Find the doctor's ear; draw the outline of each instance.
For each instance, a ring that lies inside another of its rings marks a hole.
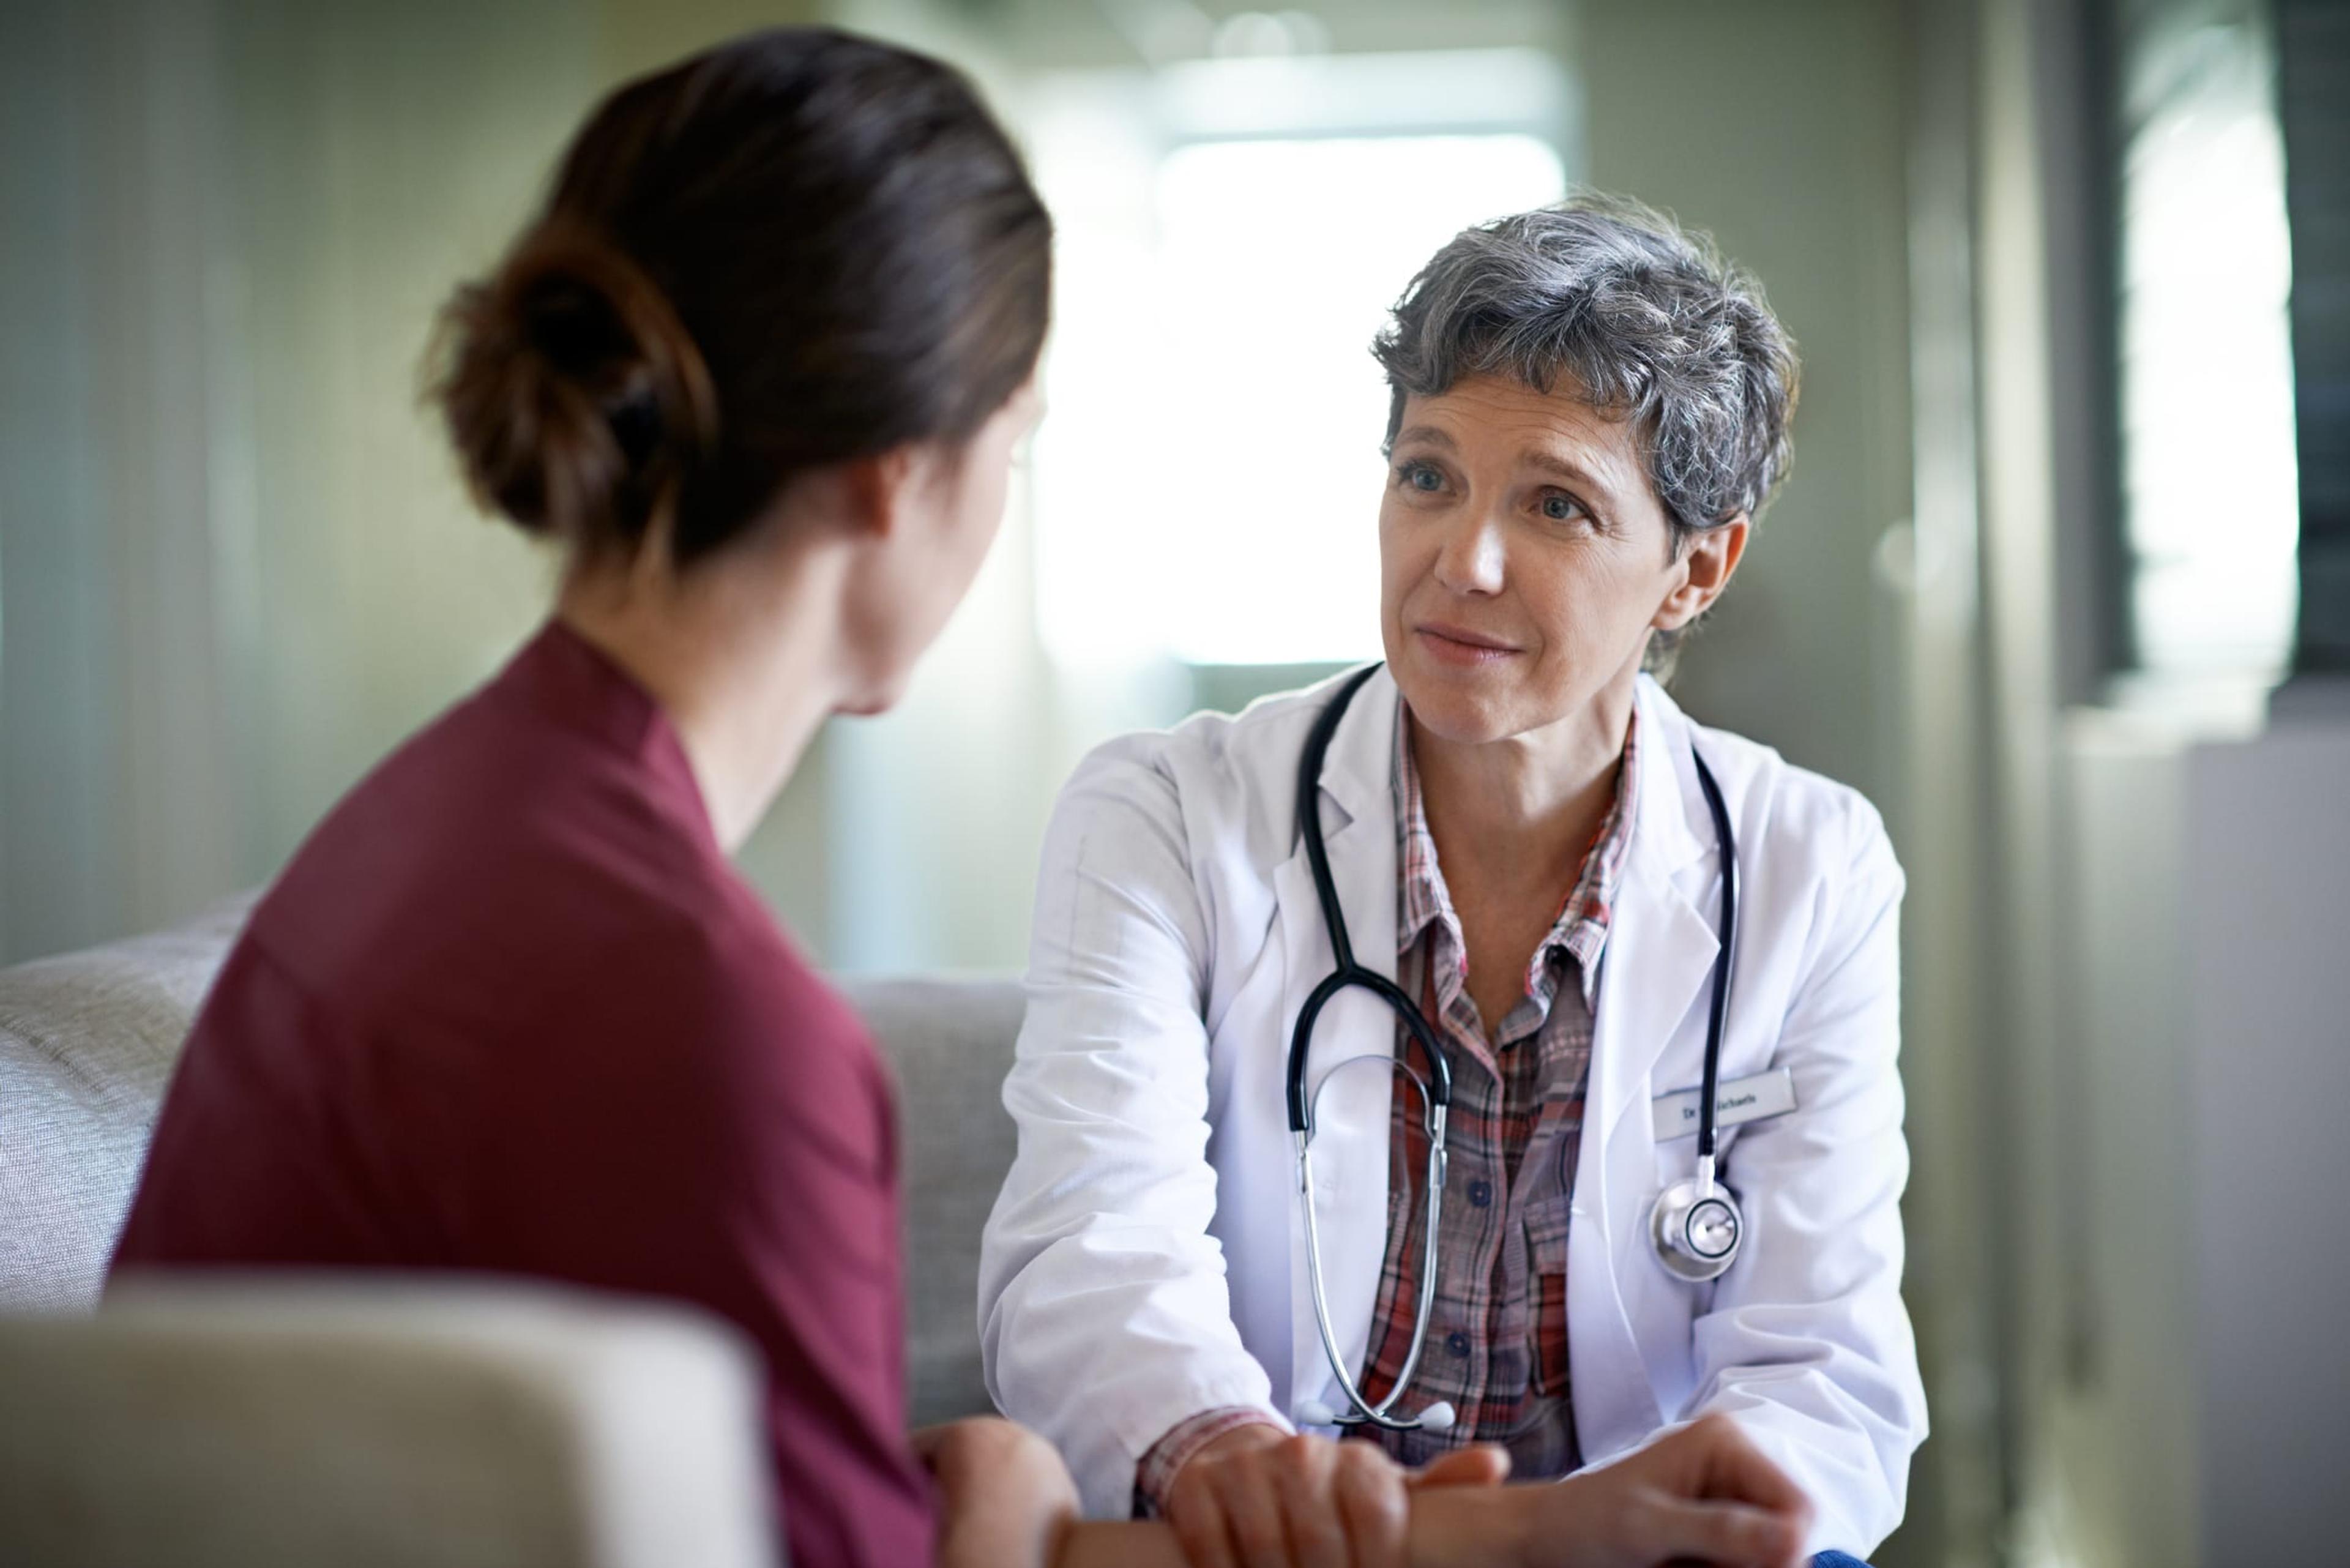
[[[1748,516],[1742,513],[1724,522],[1689,535],[1676,565],[1679,569],[1679,581],[1665,597],[1650,625],[1658,630],[1671,631],[1686,628],[1708,609],[1726,587],[1742,556],[1752,526]]]

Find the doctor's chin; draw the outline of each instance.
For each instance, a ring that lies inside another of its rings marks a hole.
[[[615,1568],[2180,1568],[2350,1563],[2336,1494],[2350,1441],[2350,1264],[2326,1201],[2350,1185],[2350,10],[2335,0],[1578,0],[1249,8],[1220,0],[489,0],[475,6],[19,0],[0,10],[0,1564]]]

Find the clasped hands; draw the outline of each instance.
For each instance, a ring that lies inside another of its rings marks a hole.
[[[1453,1564],[1645,1568],[1685,1559],[1732,1568],[1796,1568],[1811,1511],[1807,1499],[1725,1417],[1709,1416],[1620,1460],[1555,1482],[1503,1487],[1510,1467],[1505,1450],[1484,1444],[1450,1452],[1417,1472],[1408,1471],[1372,1444],[1285,1433],[1267,1423],[1221,1434],[1186,1463],[1170,1486],[1163,1511],[1193,1568],[1430,1568]]]
[[[1163,1525],[1080,1521],[1074,1485],[1049,1443],[1008,1421],[974,1419],[916,1433],[916,1444],[941,1486],[943,1519],[938,1562],[953,1567],[1027,1563],[1075,1568],[1651,1568],[1690,1562],[1722,1568],[1800,1568],[1812,1508],[1805,1496],[1724,1417],[1708,1416],[1622,1459],[1553,1482],[1507,1485],[1507,1453],[1490,1445],[1467,1448],[1409,1472],[1371,1444],[1288,1433],[1267,1423],[1222,1433],[1185,1462],[1167,1492]]]

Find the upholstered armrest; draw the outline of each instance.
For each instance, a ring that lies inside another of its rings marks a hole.
[[[291,1273],[240,1278],[172,1276],[119,1289],[95,1315],[0,1316],[0,1561],[72,1568],[147,1563],[273,1568],[279,1564],[365,1563],[404,1568],[493,1563],[577,1564],[583,1568],[764,1568],[777,1560],[754,1353],[729,1327],[695,1313],[544,1287],[472,1281],[317,1278]]]

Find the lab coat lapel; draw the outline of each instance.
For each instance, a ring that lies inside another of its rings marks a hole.
[[[1692,814],[1707,814],[1692,763],[1690,723],[1659,688],[1641,678],[1639,796],[1632,842],[1609,930],[1596,1011],[1589,1102],[1598,1107],[1600,1127],[1611,1130],[1634,1103],[1645,1104],[1648,1073],[1699,999],[1700,988],[1711,975],[1719,940],[1692,896],[1713,886],[1716,869],[1710,835],[1701,839],[1692,826]]]
[[[1633,1324],[1624,1270],[1638,1267],[1648,1243],[1641,1233],[1655,1185],[1655,1147],[1645,1117],[1653,1065],[1700,1002],[1718,946],[1713,930],[1690,900],[1689,883],[1710,878],[1708,851],[1689,826],[1690,800],[1704,810],[1690,762],[1689,725],[1660,689],[1644,677],[1640,682],[1638,796],[1630,852],[1611,919],[1598,995],[1586,1102],[1590,1109],[1579,1160],[1569,1252],[1570,1342],[1578,1429],[1587,1459],[1603,1459],[1646,1435],[1663,1418]],[[1637,1124],[1627,1116],[1637,1106],[1644,1113]]]
[[[1358,1064],[1330,1077],[1333,1065],[1357,1057],[1392,1060],[1395,1025],[1392,1012],[1361,988],[1349,988],[1323,1009],[1308,1054],[1307,1088],[1315,1097],[1313,1157],[1323,1274],[1334,1334],[1353,1371],[1360,1369],[1367,1342],[1387,1229],[1388,1131],[1393,1071]],[[1333,738],[1322,776],[1324,829],[1331,872],[1357,963],[1392,980],[1396,971],[1398,877],[1391,773],[1397,714],[1397,689],[1384,670],[1357,691]],[[1305,998],[1336,966],[1302,841],[1274,876],[1285,972],[1279,1048],[1285,1053]],[[1333,1398],[1305,1270],[1304,1226],[1294,1178],[1283,1197],[1290,1213],[1293,1388],[1277,1397],[1292,1408],[1301,1397]]]

